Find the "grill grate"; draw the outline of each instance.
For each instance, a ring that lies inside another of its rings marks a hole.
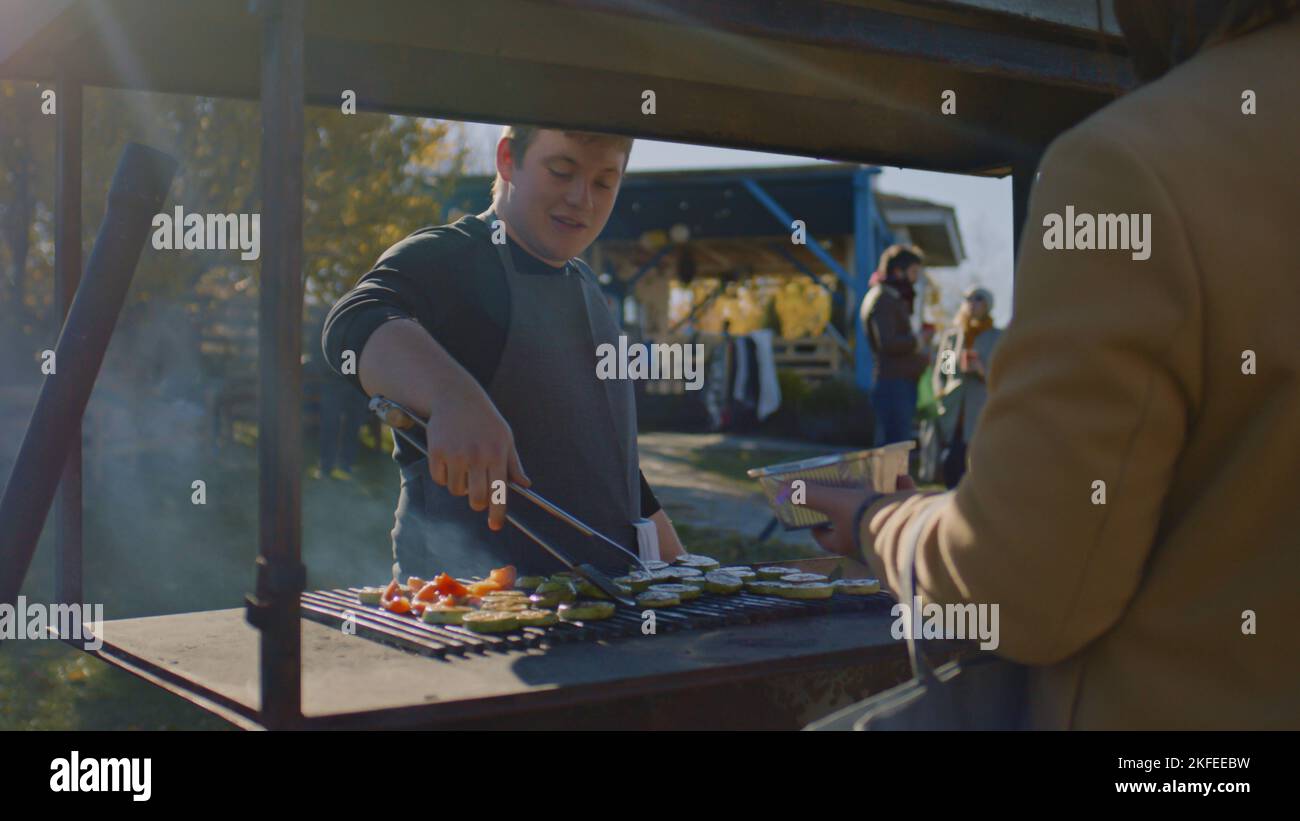
[[[341,627],[350,616],[357,635],[408,651],[439,658],[508,651],[574,641],[593,641],[641,635],[641,610],[619,609],[613,617],[599,621],[559,624],[549,627],[525,627],[504,634],[480,634],[458,625],[427,624],[413,617],[390,613],[380,608],[361,604],[357,596],[358,588],[304,592],[299,603],[304,617],[331,627]],[[842,612],[888,611],[894,600],[885,592],[869,596],[836,596],[828,600],[812,601],[790,600],[742,592],[728,596],[708,595],[675,607],[656,610],[656,630],[664,632],[708,628]]]

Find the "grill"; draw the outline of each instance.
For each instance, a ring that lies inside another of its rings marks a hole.
[[[612,618],[597,621],[570,623],[562,622],[549,627],[525,627],[502,634],[480,634],[458,625],[428,624],[409,616],[394,614],[377,607],[360,604],[357,588],[305,592],[299,601],[303,617],[339,629],[350,622],[357,635],[414,653],[440,658],[541,647],[560,643],[601,641],[641,635],[643,622],[640,610],[619,609]],[[703,594],[699,599],[655,611],[656,633],[720,627],[845,612],[888,612],[895,600],[884,592],[864,597],[839,595],[823,600],[790,600],[742,592],[727,596]]]

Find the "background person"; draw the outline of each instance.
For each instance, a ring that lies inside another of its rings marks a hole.
[[[971,450],[970,470],[954,492],[889,494],[809,486],[807,504],[830,515],[834,529],[816,534],[825,548],[851,554],[856,535],[865,558],[895,591],[900,587],[904,538],[924,514],[915,564],[918,591],[926,602],[999,606],[1001,656],[1030,666],[1026,708],[1033,728],[1126,729],[1300,729],[1300,595],[1300,539],[1295,500],[1300,474],[1300,356],[1292,328],[1300,310],[1294,218],[1300,211],[1300,107],[1294,106],[1300,54],[1297,2],[1117,1],[1114,7],[1139,72],[1163,76],[1112,103],[1054,141],[1043,158],[1031,195],[1014,286],[1015,312],[989,371],[989,400]],[[1131,250],[1047,250],[1043,242],[1044,219],[1072,207],[1076,214],[1150,215],[1149,258],[1136,260]],[[1242,112],[1244,89],[1257,96],[1258,114]]]
[[[966,469],[966,453],[987,398],[987,367],[1001,331],[994,327],[991,315],[993,296],[986,288],[972,287],[967,291],[950,327],[940,336],[931,373],[933,390],[938,406],[937,426],[941,445],[940,465],[945,486],[951,489],[956,486]]]
[[[915,334],[910,321],[914,310],[915,284],[921,275],[923,258],[919,249],[895,244],[884,251],[860,309],[860,318],[873,353],[872,409],[875,415],[875,444],[880,445],[914,438],[913,422],[918,398],[917,383],[928,363],[929,333]]]

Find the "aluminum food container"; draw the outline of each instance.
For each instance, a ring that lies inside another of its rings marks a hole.
[[[813,458],[748,470],[748,476],[757,479],[764,494],[778,520],[787,531],[810,528],[829,522],[829,518],[819,512],[791,500],[790,481],[800,478],[808,482],[841,487],[862,487],[868,484],[882,492],[894,492],[898,475],[908,472],[908,454],[915,446],[915,441],[908,440],[871,449]]]

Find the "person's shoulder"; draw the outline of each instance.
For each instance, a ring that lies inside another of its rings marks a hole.
[[[471,215],[449,224],[426,226],[414,231],[390,247],[379,258],[374,267],[402,270],[412,267],[423,268],[473,253],[480,236],[480,229],[484,228],[481,221]]]
[[[1058,152],[1083,146],[1110,145],[1140,161],[1162,165],[1201,151],[1213,152],[1231,140],[1232,130],[1251,128],[1250,118],[1239,115],[1244,89],[1255,89],[1265,96],[1277,98],[1279,94],[1266,94],[1260,89],[1276,86],[1280,92],[1300,68],[1300,17],[1269,26],[1209,47],[1156,79],[1120,97],[1061,134],[1050,147]]]

